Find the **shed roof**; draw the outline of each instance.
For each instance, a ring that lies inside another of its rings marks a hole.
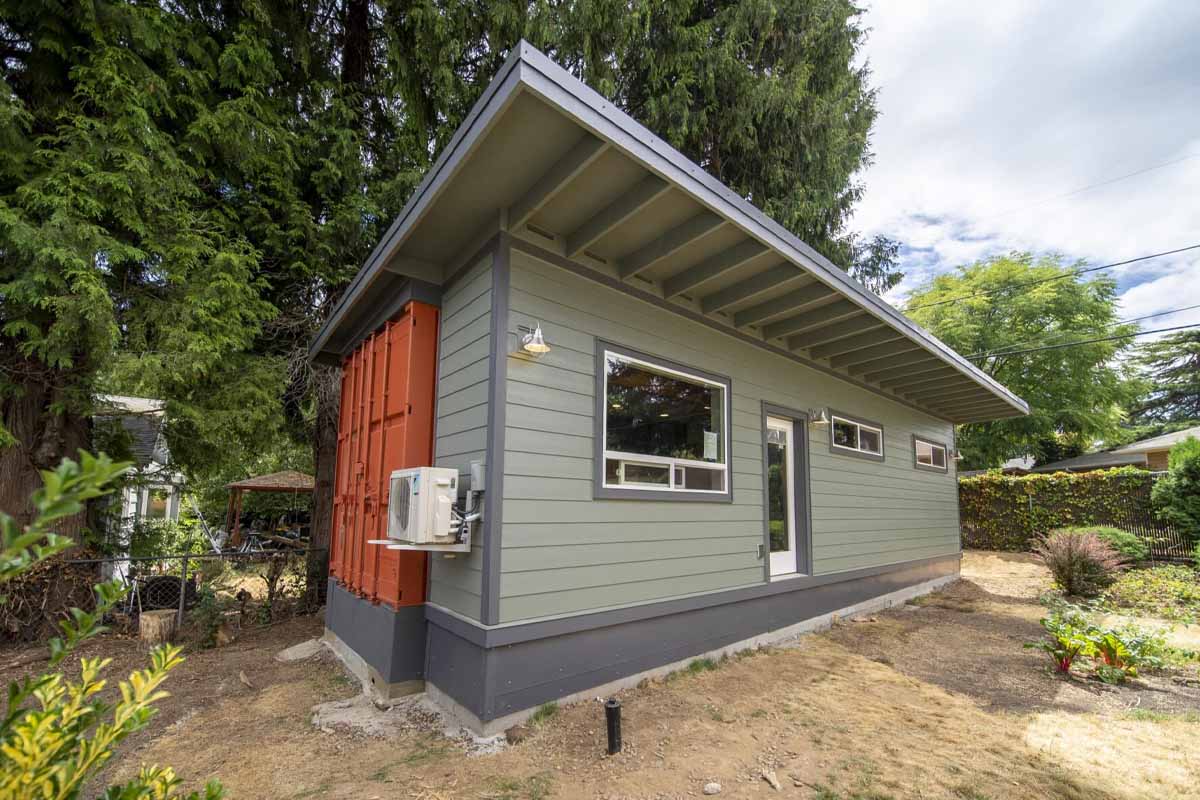
[[[253,491],[312,491],[315,487],[315,481],[313,476],[293,470],[286,470],[270,474],[248,478],[243,480],[227,484],[225,488]]]
[[[525,42],[519,43],[360,270],[312,344],[311,357],[339,361],[368,331],[378,307],[408,286],[445,283],[497,234],[511,236],[522,249],[550,262],[581,267],[585,274],[823,371],[956,423],[1027,414],[1029,405],[874,294],[748,202]]]

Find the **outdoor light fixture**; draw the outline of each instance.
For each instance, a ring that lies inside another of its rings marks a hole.
[[[956,449],[953,456],[955,461],[962,461],[964,458],[962,452]]]
[[[829,416],[827,410],[823,408],[817,409],[815,408],[808,411],[810,424],[818,426],[824,426],[829,424],[830,422]]]
[[[551,351],[551,347],[545,342],[540,323],[536,323],[534,329],[522,337],[521,342],[521,349],[526,354],[535,357],[539,357]]]

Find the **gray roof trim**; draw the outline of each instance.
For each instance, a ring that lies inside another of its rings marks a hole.
[[[903,336],[955,368],[1019,413],[1028,413],[1029,405],[865,288],[810,247],[688,159],[525,41],[520,41],[486,89],[369,258],[313,341],[310,357],[320,352],[352,304],[356,302],[393,252],[422,217],[500,113],[524,87],[656,174],[675,184],[696,202],[728,219],[748,235],[781,253],[802,273],[807,273],[834,289],[900,332]]]

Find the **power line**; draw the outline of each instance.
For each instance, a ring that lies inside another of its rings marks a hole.
[[[1124,320],[1120,320],[1105,324],[1103,328],[1112,328],[1121,325],[1130,324],[1144,320],[1192,310],[1200,308],[1200,304],[1189,306],[1176,308]],[[1021,346],[1035,344],[1035,340],[1027,340],[1023,342],[1019,342],[1011,346]],[[967,358],[985,357],[988,353],[984,352],[965,356]]]
[[[1191,154],[1170,161],[1151,166],[1108,179],[1087,185],[1061,194],[1048,197],[1028,203],[1018,207],[977,218],[978,219],[991,219],[1006,216],[1058,200],[1068,198],[1098,188],[1199,157],[1200,154]]]
[[[969,359],[974,359],[997,356],[1005,356],[1059,349],[1131,338],[1158,333],[1169,332],[1200,327],[1200,323],[1184,325],[1152,330],[1135,332],[1131,333],[1051,345],[1022,349],[991,352],[965,356]]]
[[[907,313],[920,308],[932,307],[957,302],[979,296],[995,294],[1029,287],[1074,277],[1089,273],[1176,254],[1193,250],[1200,249],[1200,243],[1194,245],[1147,255],[1113,263],[1071,271],[1057,276],[1019,283],[995,289],[981,290],[957,297],[944,299],[906,307],[902,310]]]

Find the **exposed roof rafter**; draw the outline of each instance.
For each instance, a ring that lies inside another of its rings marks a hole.
[[[735,325],[742,327],[755,324],[789,312],[801,310],[805,307],[829,298],[838,293],[818,281],[807,285],[778,297],[767,300],[738,312],[735,316]]]
[[[766,252],[768,248],[754,240],[745,240],[702,261],[665,280],[663,284],[664,295],[669,298],[684,294],[707,282],[721,277]]]
[[[704,313],[715,313],[778,287],[782,282],[798,280],[806,276],[803,272],[790,263],[783,263],[769,269],[742,282],[701,298],[701,306]]]
[[[834,341],[827,344],[809,347],[808,351],[813,357],[825,359],[837,356],[861,351],[888,343],[903,337],[900,333],[889,327],[879,326],[881,328]]]
[[[669,190],[671,186],[660,177],[650,174],[599,212],[564,237],[566,244],[566,256],[574,257],[615,228],[638,213]]]
[[[590,134],[584,135],[577,144],[563,156],[532,185],[508,210],[508,225],[513,228],[523,225],[557,194],[561,191],[576,177],[599,158],[609,147],[608,143]]]
[[[648,269],[690,243],[715,231],[728,223],[724,218],[705,209],[668,231],[661,236],[620,260],[620,274],[622,279],[627,280]]]

